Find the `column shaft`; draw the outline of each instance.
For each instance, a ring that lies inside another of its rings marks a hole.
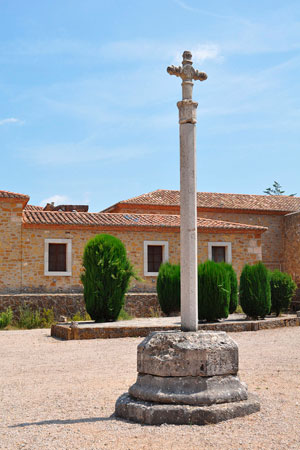
[[[181,267],[181,327],[183,331],[198,331],[198,295],[197,288],[198,284],[197,263],[197,206],[196,173],[196,128],[195,123],[180,123],[180,205],[181,227],[180,231]],[[195,103],[192,108],[195,115]]]

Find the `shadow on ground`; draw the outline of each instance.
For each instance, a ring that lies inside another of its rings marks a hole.
[[[55,419],[47,420],[36,422],[26,422],[14,425],[9,426],[9,428],[21,428],[31,426],[56,425],[64,425],[82,423],[89,423],[100,422],[104,421],[117,420],[117,419],[113,413],[111,416],[107,417],[82,418],[80,419]]]

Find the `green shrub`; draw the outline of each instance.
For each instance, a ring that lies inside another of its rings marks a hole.
[[[54,322],[54,314],[53,309],[45,309],[45,307],[41,313],[40,310],[31,310],[29,306],[19,309],[19,319],[15,323],[18,328],[32,329],[35,328],[49,328]]]
[[[120,312],[117,319],[118,321],[127,320],[132,320],[133,317],[126,311],[122,308],[120,311]]]
[[[19,318],[16,323],[17,327],[20,328],[31,329],[40,327],[41,319],[39,310],[32,310],[28,307],[22,308],[22,306],[19,310]]]
[[[47,309],[47,311],[44,307],[43,310],[41,314],[40,315],[41,320],[40,325],[41,328],[49,328],[55,322],[54,313],[53,309]]]
[[[205,319],[209,321],[217,320],[223,318],[227,318],[229,313],[230,291],[230,282],[228,273],[224,266],[213,261],[207,261],[198,266],[198,316],[199,320]]]
[[[297,286],[290,275],[282,272],[278,270],[274,270],[274,271],[270,273],[271,299],[271,309],[278,316],[282,310],[288,309],[292,298],[295,293]]]
[[[238,304],[236,310],[234,311],[238,314],[244,314],[244,312],[240,304]]]
[[[84,298],[87,312],[95,322],[114,321],[117,319],[123,305],[125,294],[128,288],[131,277],[138,279],[129,260],[126,255],[126,250],[122,242],[116,237],[104,234],[100,234],[91,239],[86,245],[84,250],[83,261],[84,271],[80,277],[84,287]]]
[[[75,322],[84,321],[90,321],[91,319],[90,315],[86,312],[85,314],[81,314],[80,311],[78,311],[71,317],[71,321],[77,321]]]
[[[13,318],[13,313],[11,308],[9,307],[4,312],[0,313],[0,329],[3,329],[10,324]]]
[[[233,268],[232,265],[224,262],[223,262],[221,263],[220,263],[226,270],[228,274],[230,282],[230,297],[229,310],[229,314],[231,314],[235,312],[237,308],[238,304],[238,282],[236,273]]]
[[[175,264],[171,264],[167,262],[160,265],[158,276],[156,290],[157,288],[158,299],[161,309],[164,313],[168,315],[172,313],[180,312],[180,266]]]
[[[252,266],[246,264],[243,269],[241,274],[239,296],[241,306],[245,314],[250,317],[256,318],[260,316],[262,318],[269,314],[271,307],[271,300],[270,277],[267,268],[260,262]]]

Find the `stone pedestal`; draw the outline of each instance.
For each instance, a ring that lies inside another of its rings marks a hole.
[[[221,421],[250,414],[260,410],[260,405],[257,397],[248,393],[247,386],[238,379],[238,348],[235,342],[224,332],[176,332],[153,332],[138,346],[137,357],[137,366],[138,374],[136,383],[129,388],[129,393],[124,394],[117,400],[115,411],[117,416],[136,422],[157,425],[164,423],[175,424],[200,424],[217,423]]]

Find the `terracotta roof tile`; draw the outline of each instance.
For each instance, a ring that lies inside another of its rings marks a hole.
[[[20,199],[29,200],[29,196],[22,194],[12,192],[1,190],[0,191],[0,198],[13,198]]]
[[[35,211],[25,209],[23,212],[23,221],[25,224],[40,225],[54,225],[98,227],[115,226],[126,227],[130,226],[135,227],[171,227],[178,228],[180,225],[180,215],[150,214],[139,214],[117,213],[89,213],[69,212],[47,211]],[[198,218],[198,229],[210,229],[241,230],[258,231],[262,232],[268,229],[263,227],[203,218]]]
[[[228,209],[272,211],[290,212],[300,210],[300,197],[261,195],[238,194],[216,193],[198,192],[197,197],[197,204],[198,208]],[[180,202],[180,192],[173,190],[158,190],[119,202],[119,204],[156,205],[179,206]]]
[[[42,211],[43,209],[43,207],[41,206],[27,204],[24,209],[26,210],[33,211]]]

